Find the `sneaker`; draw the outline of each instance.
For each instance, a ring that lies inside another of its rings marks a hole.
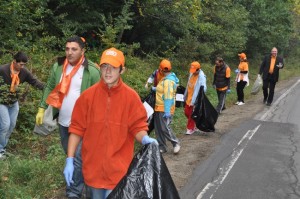
[[[195,131],[193,132],[200,131],[197,127],[196,127],[195,126],[193,130]]]
[[[174,151],[173,149],[174,154],[176,154],[180,151],[180,147],[181,148],[179,144],[176,144],[174,147]]]
[[[246,103],[242,102],[240,102],[236,105],[244,105]]]
[[[187,135],[191,135],[196,131],[193,129],[187,129],[186,133],[184,134]]]
[[[241,102],[239,101],[238,101],[234,104],[237,105]]]
[[[266,104],[267,106],[271,106],[271,103],[267,102]]]

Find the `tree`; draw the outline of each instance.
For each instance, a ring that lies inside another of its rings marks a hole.
[[[273,46],[278,47],[282,52],[288,48],[290,37],[291,39],[292,27],[292,15],[291,11],[292,6],[289,1],[275,0],[276,1],[264,0],[240,0],[240,2],[249,12],[249,17],[250,21],[248,34],[247,49],[251,54],[256,55],[260,53],[268,53]]]
[[[222,56],[223,58],[236,56],[238,52],[240,52],[245,49],[247,40],[247,34],[249,21],[249,17],[248,13],[245,8],[238,3],[236,3],[230,0],[225,0],[223,1],[203,1],[202,5],[203,13],[199,17],[199,22],[196,34],[198,34],[198,39],[201,44],[199,48],[200,52],[206,59],[209,58],[213,61],[216,56]]]
[[[26,0],[22,1],[16,0],[7,1],[5,0],[1,0],[0,15],[0,33],[1,37],[0,44],[0,51],[15,51],[19,49],[30,48],[32,47],[32,43],[41,37],[42,37],[45,28],[44,19],[48,11],[45,7],[45,1],[35,0]]]

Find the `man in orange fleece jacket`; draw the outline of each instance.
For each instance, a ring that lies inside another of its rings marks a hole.
[[[111,191],[126,173],[133,157],[134,147],[134,138],[143,144],[148,144],[153,142],[157,144],[157,141],[147,135],[148,128],[146,111],[137,93],[123,82],[120,76],[124,71],[125,58],[122,52],[114,48],[111,48],[104,51],[101,57],[100,62],[101,78],[100,82],[86,90],[78,99],[73,110],[71,124],[69,128],[70,134],[68,148],[68,159],[67,157],[64,173],[67,184],[72,183],[73,167],[73,158],[77,147],[82,137],[82,151],[83,171],[84,181],[90,188],[92,198],[106,198]]]

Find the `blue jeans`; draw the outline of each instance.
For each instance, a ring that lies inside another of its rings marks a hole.
[[[17,118],[19,110],[19,103],[17,102],[13,103],[15,104],[10,105],[6,105],[0,104],[0,152],[3,151],[5,151],[5,148],[7,145],[9,138],[13,131],[16,125]]]
[[[82,142],[80,142],[76,150],[75,156],[74,159],[74,168],[73,179],[74,183],[73,183],[69,186],[66,187],[66,196],[69,197],[74,197],[81,198],[84,186],[84,181],[82,171],[82,165],[81,152]],[[66,127],[59,125],[59,131],[61,139],[61,143],[65,153],[67,154],[68,142],[69,135],[68,128],[69,127]]]
[[[111,190],[106,189],[94,188],[89,186],[89,189],[91,194],[91,198],[94,199],[106,199],[108,195],[113,191]]]

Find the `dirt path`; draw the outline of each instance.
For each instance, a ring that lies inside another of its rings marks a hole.
[[[181,150],[178,155],[173,155],[173,154],[169,145],[169,152],[163,154],[164,159],[167,165],[172,177],[175,184],[178,190],[183,187],[191,175],[196,166],[203,161],[213,152],[214,148],[220,141],[220,137],[230,131],[230,129],[238,125],[242,122],[248,119],[252,119],[256,114],[264,109],[266,105],[262,104],[263,98],[261,90],[258,95],[252,96],[251,99],[246,100],[246,104],[242,106],[232,105],[227,104],[227,109],[222,112],[218,119],[216,126],[216,132],[205,136],[197,132],[192,135],[184,135],[182,131],[182,134],[178,136],[181,142]],[[280,81],[276,86],[275,90],[275,94],[283,89],[288,87],[296,82],[296,78],[288,80]],[[274,101],[277,99],[274,97]]]

